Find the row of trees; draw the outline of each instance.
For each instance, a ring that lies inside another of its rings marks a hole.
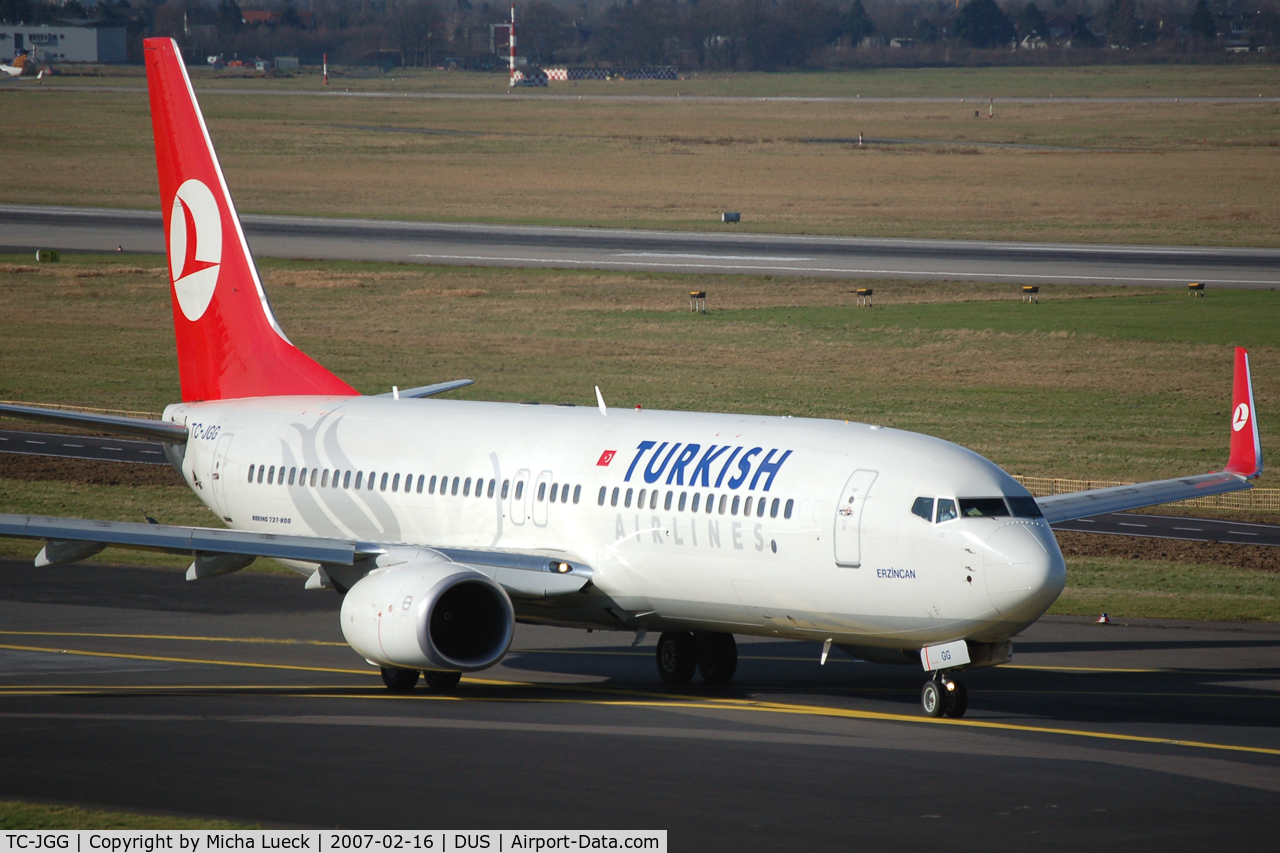
[[[1280,0],[1260,0],[1262,5],[1243,6],[1248,0],[914,0],[529,0],[517,4],[520,53],[536,64],[673,64],[685,69],[741,69],[746,70],[939,61],[1009,61],[1011,47],[1058,49],[1056,62],[1095,49],[1116,48],[1186,54],[1221,54],[1224,41],[1260,48],[1280,48]],[[55,7],[36,0],[0,0],[0,17],[13,22],[90,16],[128,21],[136,40],[149,33],[173,36],[194,55],[255,56],[295,53],[312,62],[325,52],[336,62],[411,66],[449,63],[467,67],[500,67],[505,61],[492,45],[490,27],[507,19],[507,3],[466,0],[245,0],[244,8],[235,0],[108,0],[95,6],[76,0]],[[250,5],[271,15],[245,14]]]

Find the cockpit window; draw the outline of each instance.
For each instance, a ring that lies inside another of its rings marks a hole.
[[[914,502],[911,509],[912,513],[918,516],[928,522],[932,522],[934,498],[922,497],[917,497]]]
[[[937,523],[940,523],[952,520],[958,517],[956,505],[953,500],[945,498],[938,498]]]
[[[1036,501],[1033,497],[1017,497],[1005,496],[1014,516],[1022,518],[1042,518],[1043,514]]]
[[[986,517],[1000,517],[1010,515],[1003,498],[960,498],[959,502],[961,515],[967,518]]]

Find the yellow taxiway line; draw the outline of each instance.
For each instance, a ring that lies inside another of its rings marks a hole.
[[[331,692],[301,693],[290,692],[288,696],[298,698],[322,698],[441,701],[514,702],[735,711],[824,717],[1052,735],[1101,740],[1280,756],[1280,749],[1184,740],[984,720],[933,718],[893,713],[746,699],[718,698],[692,698],[578,684],[540,684],[469,678],[468,682],[480,685],[510,687],[535,687],[632,696],[638,698],[603,698],[599,699],[530,697],[473,697],[439,694],[399,694],[383,693],[347,694]],[[373,675],[375,671],[233,661],[210,660],[127,654],[0,644],[0,649],[176,663],[360,675]],[[22,688],[4,691],[2,695],[54,695],[71,692],[83,692],[84,688],[50,686],[37,690]],[[147,690],[179,692],[197,689],[190,687],[156,686]],[[120,691],[127,688],[106,685],[91,689],[95,692]]]

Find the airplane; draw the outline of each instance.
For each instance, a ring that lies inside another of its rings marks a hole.
[[[726,684],[737,671],[736,634],[814,641],[865,660],[916,665],[927,672],[920,703],[927,716],[963,716],[968,700],[959,672],[1009,662],[1013,637],[1044,614],[1065,586],[1065,564],[1049,523],[1250,488],[1263,467],[1247,351],[1236,349],[1229,462],[1220,472],[1036,498],[996,464],[957,444],[909,431],[837,420],[608,408],[597,386],[594,408],[438,399],[437,395],[473,383],[466,379],[364,396],[291,344],[272,311],[177,46],[170,38],[144,41],[182,396],[157,421],[3,404],[0,414],[159,439],[168,460],[226,529],[0,514],[0,535],[44,541],[36,567],[84,560],[110,545],[191,556],[187,580],[204,580],[270,557],[306,576],[305,588],[341,592],[340,628],[352,649],[376,668],[390,690],[452,689],[464,673],[491,668],[508,652],[516,622],[636,633],[659,632],[655,662],[663,682]]]
[[[25,51],[16,56],[12,65],[0,63],[0,72],[2,72],[10,77],[20,78],[24,73],[28,59],[28,55]],[[41,82],[45,71],[41,70],[34,78],[28,78],[30,81]]]

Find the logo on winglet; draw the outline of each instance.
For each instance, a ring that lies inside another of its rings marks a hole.
[[[1242,402],[1237,407],[1234,413],[1232,425],[1233,431],[1237,432],[1244,428],[1248,422],[1250,413],[1248,404]]]
[[[178,303],[188,320],[196,321],[205,313],[211,301],[218,279],[223,244],[221,213],[214,195],[203,182],[190,178],[180,186],[174,198],[169,231],[169,253],[172,279]],[[189,255],[188,248],[194,239],[194,252]]]

